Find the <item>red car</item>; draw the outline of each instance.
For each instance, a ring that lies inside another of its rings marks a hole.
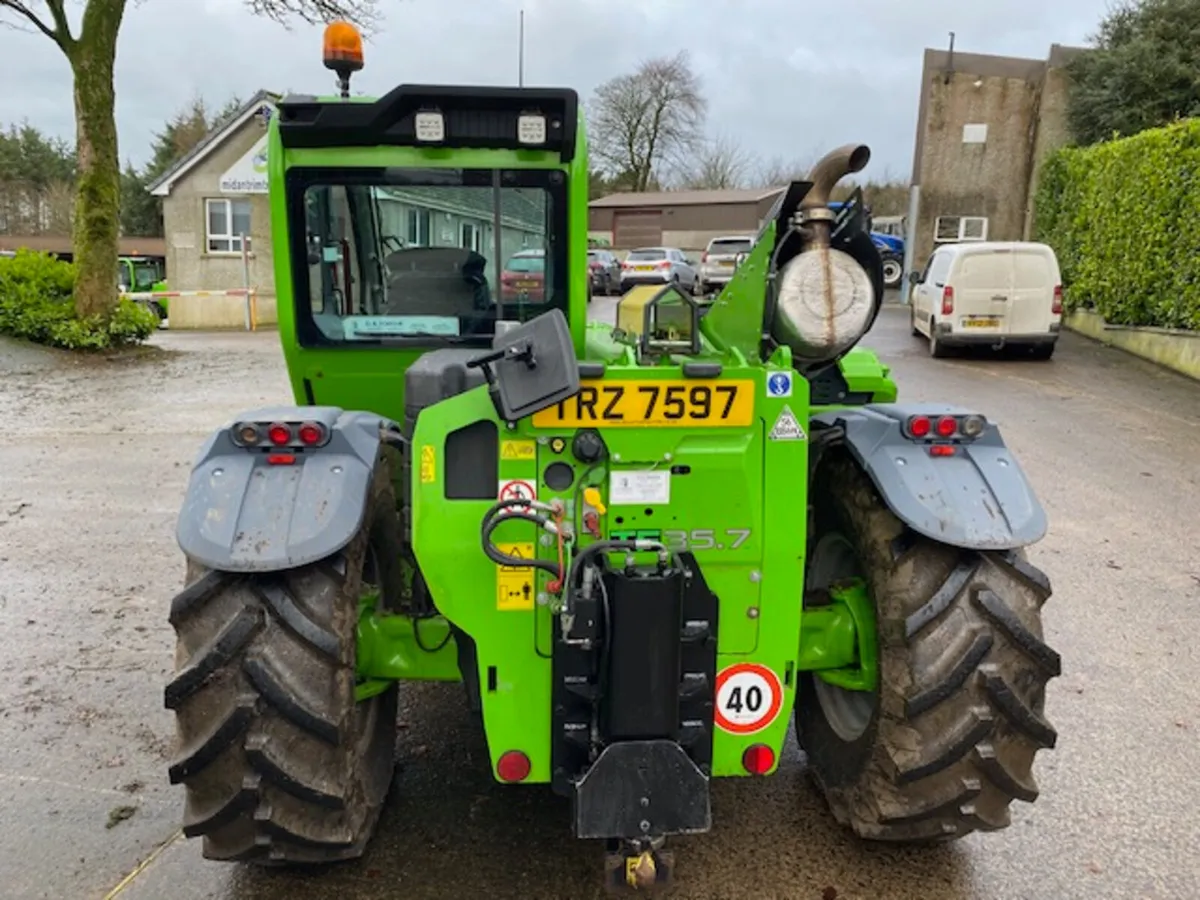
[[[545,303],[545,250],[520,251],[509,259],[501,274],[500,294],[502,303],[516,303],[520,302],[537,303]]]

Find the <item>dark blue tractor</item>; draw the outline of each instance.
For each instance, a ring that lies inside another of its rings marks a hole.
[[[900,287],[903,275],[905,244],[903,237],[873,228],[870,211],[867,206],[868,227],[873,241],[882,256],[884,281],[886,289],[896,289]],[[847,203],[838,201],[828,204],[836,213],[845,207]]]

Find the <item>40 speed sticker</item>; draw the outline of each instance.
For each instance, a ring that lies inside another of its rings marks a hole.
[[[780,679],[769,667],[755,663],[739,663],[723,669],[717,676],[714,715],[715,724],[724,731],[738,735],[748,735],[769,727],[777,717],[783,705],[783,691]]]

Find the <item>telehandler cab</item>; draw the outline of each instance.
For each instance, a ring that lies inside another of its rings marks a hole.
[[[584,118],[573,90],[401,85],[374,102],[348,98],[349,74],[361,65],[361,42],[346,23],[327,31],[327,63],[341,77],[342,97],[286,97],[270,126],[269,177],[280,335],[297,405],[247,411],[210,436],[193,468],[176,534],[188,562],[186,586],[170,605],[179,661],[164,698],[177,717],[178,749],[169,777],[186,788],[185,829],[212,859],[301,864],[353,858],[364,852],[392,780],[401,681],[460,681],[483,725],[495,780],[547,786],[570,799],[572,835],[607,842],[606,883],[636,889],[669,880],[674,863],[664,839],[709,830],[711,779],[774,774],[792,721],[809,766],[837,820],[867,840],[928,842],[1006,827],[1012,799],[1034,800],[1033,757],[1057,739],[1044,714],[1044,685],[1061,670],[1059,656],[1044,642],[1040,614],[1051,584],[1023,555],[1047,530],[1045,515],[996,425],[975,409],[899,402],[888,368],[858,343],[880,312],[883,267],[855,197],[835,214],[828,206],[833,185],[869,162],[866,146],[839,148],[782,194],[743,263],[703,317],[686,291],[670,285],[630,292],[612,324],[588,323],[588,173]],[[537,276],[505,267],[519,252],[539,260]]]

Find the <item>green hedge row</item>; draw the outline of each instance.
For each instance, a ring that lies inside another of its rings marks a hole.
[[[1086,147],[1067,147],[1054,153],[1043,168],[1035,201],[1035,237],[1053,247],[1062,267],[1066,308],[1092,307],[1110,323],[1200,330],[1200,171],[1200,120],[1191,119],[1129,137]]]
[[[111,316],[80,318],[76,315],[73,294],[76,272],[74,265],[62,262],[49,255],[21,250],[13,257],[0,258],[0,333],[53,346],[70,349],[103,349],[140,343],[156,330],[159,321],[151,311],[131,301],[123,300]],[[117,290],[114,269],[114,292]]]

